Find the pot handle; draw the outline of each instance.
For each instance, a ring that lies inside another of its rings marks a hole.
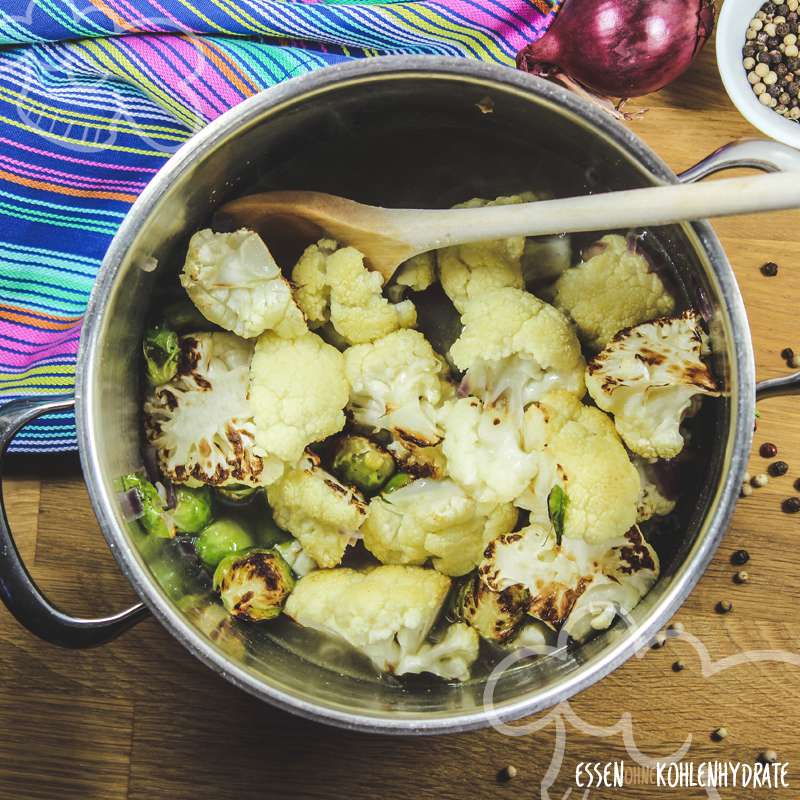
[[[757,383],[756,388],[756,401],[767,399],[780,396],[800,394],[800,371],[789,375],[767,380]]]
[[[800,151],[792,147],[775,141],[762,139],[742,139],[723,146],[693,166],[678,175],[678,180],[682,183],[694,182],[723,170],[738,168],[752,168],[767,172],[800,171]]]
[[[102,644],[114,638],[147,616],[148,609],[141,603],[115,615],[94,619],[81,619],[66,614],[51,604],[39,589],[24,565],[11,533],[2,496],[2,460],[12,439],[21,428],[43,414],[71,409],[74,405],[74,397],[67,395],[46,398],[28,398],[12,401],[0,408],[0,598],[17,620],[33,634],[50,643],[70,648],[84,648]]]

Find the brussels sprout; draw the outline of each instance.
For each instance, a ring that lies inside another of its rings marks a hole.
[[[506,642],[516,634],[524,621],[530,602],[530,595],[527,589],[519,584],[513,585],[498,593],[491,590],[482,583],[479,576],[475,574],[460,587],[455,604],[455,615],[457,619],[462,620],[472,627],[485,639],[498,643]]]
[[[212,494],[209,487],[191,488],[178,485],[175,489],[175,508],[168,512],[174,522],[175,526],[178,531],[190,534],[200,533],[212,520]]]
[[[164,503],[155,486],[148,480],[137,473],[132,473],[121,477],[122,487],[124,491],[135,489],[139,494],[142,503],[143,511],[139,521],[148,534],[162,538],[172,538],[175,534],[175,527],[165,514]]]
[[[180,354],[180,345],[178,336],[175,331],[165,327],[151,327],[145,333],[142,343],[146,372],[149,382],[154,385],[159,385],[170,381],[177,373]]]
[[[231,484],[224,486],[219,486],[215,487],[215,493],[217,497],[223,504],[231,506],[241,506],[249,504],[254,497],[258,487],[241,484]]]
[[[218,591],[224,606],[229,613],[238,619],[254,622],[269,620],[279,615],[284,602],[295,586],[295,580],[291,568],[275,550],[254,549],[242,554],[233,554],[224,558],[216,568],[213,579],[214,589]]]
[[[214,569],[224,557],[254,547],[254,542],[249,532],[236,521],[221,517],[202,530],[195,543],[195,548],[198,555],[205,565]]]
[[[402,472],[398,472],[389,479],[384,486],[382,492],[385,495],[404,487],[413,481],[413,476],[408,473]]]
[[[365,492],[376,492],[391,477],[395,469],[394,458],[378,445],[363,436],[343,436],[337,444],[332,463],[332,472],[345,483],[353,484]]]
[[[224,608],[214,599],[210,599],[208,595],[200,594],[185,595],[177,602],[178,607],[194,625],[222,650],[236,660],[242,660],[246,654],[246,646],[241,632]]]
[[[180,333],[187,333],[219,330],[219,328],[204,317],[194,304],[189,299],[181,299],[167,305],[163,313],[164,325]]]

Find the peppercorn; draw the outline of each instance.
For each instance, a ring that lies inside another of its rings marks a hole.
[[[800,491],[800,478],[799,478],[795,480],[794,484],[794,488],[799,491]]]
[[[512,765],[508,765],[500,770],[497,775],[497,780],[500,782],[507,782],[511,780],[516,777],[517,773],[517,769]]]
[[[786,3],[782,3],[776,6],[776,11],[778,15],[783,16],[788,12],[788,6]]]
[[[777,25],[776,28],[776,36],[782,38],[790,33],[790,28],[788,24],[784,22]]]
[[[789,366],[794,369],[800,369],[800,356],[796,355],[795,354],[789,362]]]
[[[744,549],[740,549],[735,551],[731,556],[731,560],[732,564],[739,566],[746,564],[750,558],[748,551]]]
[[[787,65],[782,62],[777,64],[774,69],[779,78],[782,78],[787,75],[789,71]]]
[[[726,600],[720,600],[715,607],[716,612],[720,614],[726,614],[732,611],[733,605],[730,601]]]
[[[764,442],[760,447],[759,452],[762,457],[768,459],[773,458],[777,455],[778,451],[777,447],[774,443],[770,442]]]
[[[768,749],[763,751],[759,754],[758,759],[759,763],[766,764],[772,764],[776,762],[778,758],[776,751],[772,749]]]
[[[749,574],[744,570],[740,570],[733,575],[733,581],[738,584],[744,584],[749,582]]]
[[[782,510],[786,513],[796,513],[800,512],[800,497],[795,496],[787,498],[782,502],[781,506]]]
[[[777,275],[779,267],[776,262],[767,262],[761,266],[761,270],[762,274],[769,277],[773,277]]]
[[[683,662],[677,659],[672,665],[672,670],[675,672],[679,672],[684,670],[685,666]]]
[[[759,473],[751,479],[751,485],[755,488],[762,488],[768,484],[769,480],[767,474],[763,473]]]
[[[784,360],[789,361],[794,357],[794,352],[792,348],[786,346],[781,352],[781,356]]]
[[[659,631],[655,636],[651,644],[651,649],[659,649],[665,646],[667,639],[666,635],[663,631]]]
[[[727,729],[723,727],[715,728],[711,733],[711,739],[718,742],[728,737],[728,733]]]
[[[685,632],[685,626],[681,621],[677,621],[668,625],[668,631],[672,632],[674,635],[678,636]]]
[[[776,5],[772,2],[767,2],[760,8],[767,16],[774,15],[776,11]]]
[[[744,482],[740,490],[740,497],[748,497],[752,495],[753,491],[752,486]]]
[[[788,464],[784,461],[777,461],[770,464],[768,468],[769,474],[773,477],[780,477],[786,474],[789,468]]]

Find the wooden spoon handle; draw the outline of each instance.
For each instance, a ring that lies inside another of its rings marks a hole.
[[[677,184],[521,204],[464,209],[415,211],[411,210],[391,210],[392,220],[415,251],[421,252],[448,245],[523,235],[531,236],[583,231],[596,231],[676,223],[707,218],[794,208],[800,208],[800,172],[783,172],[771,174],[724,179],[695,184]]]

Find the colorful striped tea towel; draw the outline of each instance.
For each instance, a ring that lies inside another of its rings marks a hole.
[[[1,0],[0,5],[0,403],[19,397],[71,392],[82,318],[93,280],[112,236],[135,198],[155,172],[186,139],[212,119],[250,95],[283,80],[347,59],[397,53],[457,55],[513,66],[516,52],[547,30],[561,0],[376,0],[312,2],[289,0]],[[32,452],[69,451],[77,446],[72,414],[55,414],[30,425],[15,439],[12,450]]]

